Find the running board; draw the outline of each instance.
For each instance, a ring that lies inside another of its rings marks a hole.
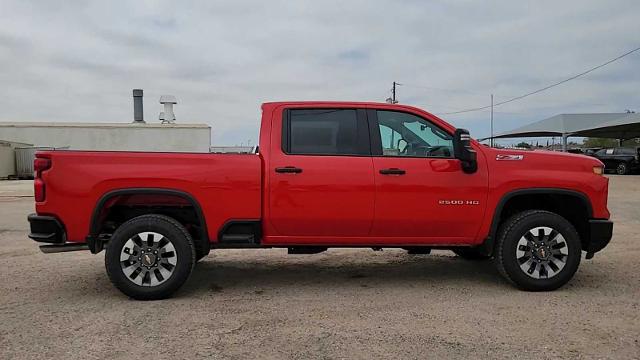
[[[88,244],[62,244],[60,245],[43,245],[39,247],[42,252],[47,254],[52,253],[66,252],[75,251],[89,250]]]

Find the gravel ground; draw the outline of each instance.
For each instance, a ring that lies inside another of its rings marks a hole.
[[[574,279],[566,287],[550,293],[527,293],[516,290],[502,280],[490,262],[468,262],[440,250],[431,255],[410,255],[398,250],[381,251],[341,249],[315,255],[287,255],[285,250],[218,250],[198,265],[189,281],[173,299],[140,303],[124,296],[109,284],[103,265],[104,252],[96,256],[83,252],[44,255],[27,236],[26,216],[33,208],[29,182],[0,182],[0,359],[37,358],[121,359],[140,358],[321,358],[450,358],[454,357],[497,358],[640,358],[640,176],[611,176],[609,207],[616,222],[612,244],[592,260],[583,262]]]

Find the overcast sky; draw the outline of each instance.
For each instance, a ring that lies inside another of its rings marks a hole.
[[[389,95],[394,80],[406,85],[398,87],[399,102],[441,113],[489,104],[489,93],[496,93],[496,101],[519,95],[580,72],[640,46],[640,0],[564,1],[373,1],[56,1],[0,0],[0,121],[37,121],[128,122],[132,120],[131,88],[145,89],[145,120],[157,122],[160,94],[174,94],[177,98],[176,116],[181,123],[207,123],[212,126],[213,144],[239,144],[257,140],[261,102],[283,100],[339,100],[384,101]],[[538,95],[496,108],[495,127],[497,132],[560,113],[581,112],[621,112],[628,109],[640,110],[640,51],[587,76]],[[458,127],[468,127],[476,138],[489,135],[488,112],[441,116]]]

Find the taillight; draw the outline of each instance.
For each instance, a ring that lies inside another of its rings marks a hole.
[[[41,202],[45,200],[45,186],[44,181],[40,178],[36,178],[34,181],[34,197],[36,202]]]
[[[36,174],[36,177],[39,177],[40,173],[45,170],[49,169],[51,166],[51,161],[50,159],[38,157],[34,159],[34,170]]]
[[[41,202],[45,200],[45,196],[46,194],[45,189],[45,185],[44,181],[41,176],[43,171],[48,170],[51,166],[51,160],[47,158],[37,157],[34,160],[34,170],[35,174],[34,179],[34,197],[36,202]]]

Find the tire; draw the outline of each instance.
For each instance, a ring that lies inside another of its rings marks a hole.
[[[462,258],[466,260],[478,261],[479,260],[485,260],[490,258],[491,257],[482,253],[476,248],[465,247],[461,247],[459,248],[451,250],[457,255]]]
[[[167,215],[141,215],[126,222],[116,229],[107,246],[105,257],[105,265],[108,276],[114,286],[126,295],[137,300],[154,300],[168,298],[184,284],[192,272],[195,262],[195,250],[192,239],[188,232],[180,223]]]
[[[494,258],[498,271],[510,282],[522,290],[531,291],[550,291],[556,289],[569,282],[579,267],[581,256],[581,243],[577,232],[571,223],[557,214],[540,210],[528,210],[515,215],[503,223],[500,229]]]
[[[629,169],[627,163],[623,162],[619,162],[615,170],[618,175],[626,175],[629,171]]]

